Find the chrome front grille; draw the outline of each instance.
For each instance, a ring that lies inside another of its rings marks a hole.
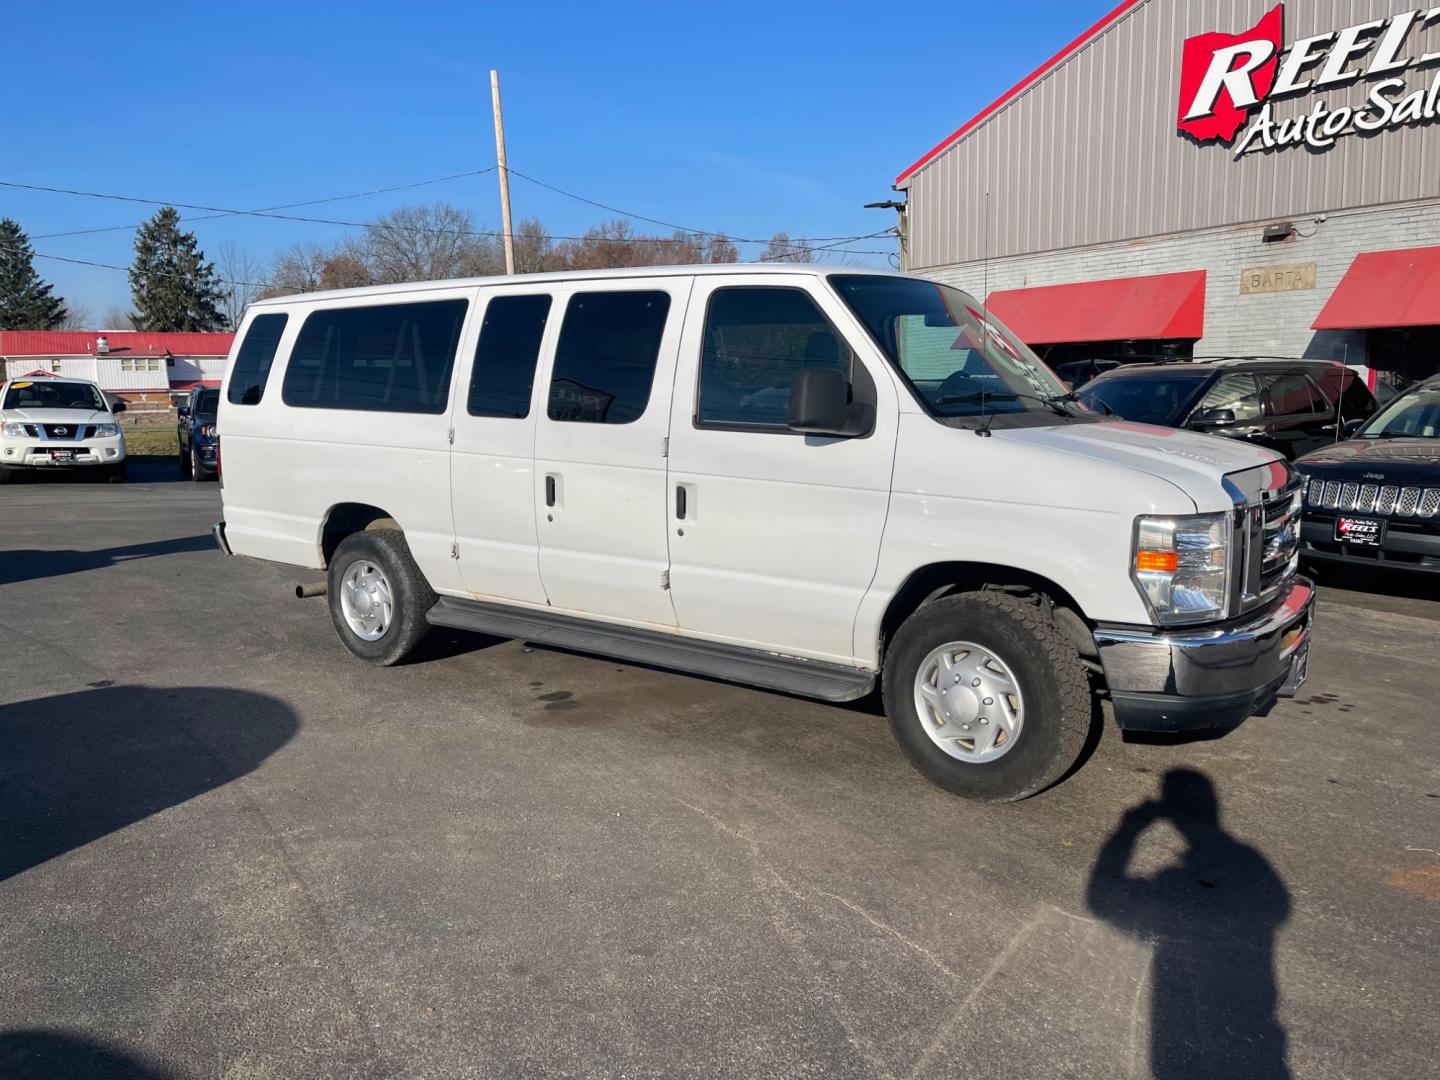
[[[1363,484],[1316,480],[1308,485],[1308,505],[1320,509],[1361,512],[1403,517],[1433,517],[1440,513],[1440,488],[1402,487],[1391,485]]]
[[[1235,501],[1236,572],[1232,577],[1232,612],[1239,614],[1253,610],[1272,600],[1288,586],[1298,570],[1301,512],[1306,498],[1300,477],[1285,465],[1277,465],[1227,477],[1227,484]],[[1324,497],[1323,484],[1317,481],[1311,494],[1318,498]]]
[[[1260,576],[1258,592],[1262,600],[1270,596],[1295,573],[1299,541],[1299,523],[1301,500],[1298,488],[1292,488],[1280,493],[1277,497],[1263,505],[1260,544]]]

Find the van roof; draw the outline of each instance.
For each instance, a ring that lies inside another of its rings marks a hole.
[[[681,276],[742,275],[800,275],[817,277],[841,274],[908,276],[886,268],[770,262],[764,263],[708,264],[671,266],[651,266],[449,279],[369,286],[347,289],[297,293],[254,301],[252,306],[257,307],[344,297],[383,296],[465,286],[518,286],[575,281],[594,281]]]

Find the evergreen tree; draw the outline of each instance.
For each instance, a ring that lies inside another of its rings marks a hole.
[[[135,310],[134,321],[136,329],[156,332],[215,331],[224,327],[225,319],[220,306],[224,303],[224,290],[212,264],[206,261],[193,233],[180,231],[178,210],[164,207],[137,230],[135,238],[135,259],[129,274]]]
[[[64,302],[53,295],[52,286],[42,280],[33,267],[33,252],[27,235],[15,221],[7,218],[0,220],[0,330],[28,329],[39,330],[57,329],[66,321],[67,313]]]

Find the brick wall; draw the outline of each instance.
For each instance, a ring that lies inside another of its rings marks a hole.
[[[1294,221],[1300,235],[1288,241],[1262,243],[1263,223],[993,260],[988,265],[988,291],[1203,269],[1208,271],[1204,336],[1196,345],[1196,354],[1251,354],[1331,358],[1362,366],[1367,362],[1364,332],[1313,331],[1309,328],[1357,254],[1362,252],[1440,245],[1440,199],[1421,202],[1331,214],[1322,223],[1308,218]],[[1241,272],[1255,267],[1316,262],[1317,282],[1315,289],[1240,295]],[[924,275],[959,287],[979,297],[986,294],[986,270],[982,262],[923,270]]]

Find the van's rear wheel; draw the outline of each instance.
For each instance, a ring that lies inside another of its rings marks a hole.
[[[395,530],[377,530],[355,533],[341,542],[331,560],[327,578],[328,607],[340,639],[352,653],[372,663],[387,666],[401,662],[430,629],[424,617],[437,598],[412,558],[402,532]]]
[[[983,801],[1014,801],[1033,795],[1058,780],[1078,759],[1093,721],[1094,710],[1087,673],[1073,645],[1039,606],[1006,593],[982,592],[945,597],[918,610],[897,632],[887,653],[883,677],[884,705],[896,739],[914,766],[925,776],[955,794]]]

